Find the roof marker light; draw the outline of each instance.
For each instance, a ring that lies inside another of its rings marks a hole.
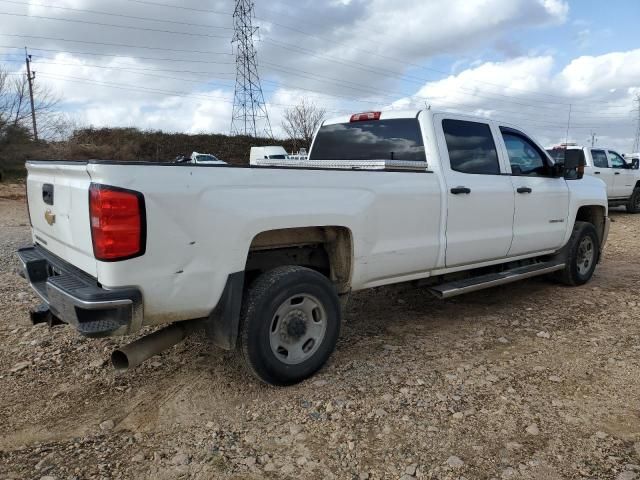
[[[381,116],[381,112],[377,111],[379,112],[367,112],[363,113],[353,114],[350,119],[350,122],[355,122],[373,120],[379,120]]]

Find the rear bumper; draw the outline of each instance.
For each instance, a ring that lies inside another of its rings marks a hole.
[[[102,288],[95,279],[36,245],[19,249],[17,253],[23,267],[24,276],[38,295],[49,307],[53,315],[73,326],[82,334],[88,336],[102,336],[123,335],[136,330],[141,326],[143,314],[141,292],[134,288],[128,288],[109,290]]]

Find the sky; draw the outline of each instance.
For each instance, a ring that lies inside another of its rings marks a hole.
[[[284,110],[306,99],[326,109],[329,116],[376,110],[433,108],[502,119],[518,125],[546,146],[568,141],[606,146],[625,152],[631,151],[637,126],[640,90],[640,1],[634,0],[289,0],[262,0],[255,3],[257,63],[274,136],[284,136],[281,124]],[[231,123],[235,76],[235,49],[232,43],[234,0],[0,0],[0,63],[16,75],[24,70],[24,46],[31,52],[37,81],[51,87],[62,99],[61,107],[78,125],[135,127],[168,131],[229,133]]]

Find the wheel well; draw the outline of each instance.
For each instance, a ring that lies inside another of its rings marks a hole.
[[[635,185],[634,189],[636,188],[640,188],[640,180],[638,180]]]
[[[248,282],[264,271],[285,265],[299,265],[314,269],[325,275],[334,282],[339,294],[344,294],[350,292],[353,251],[352,236],[350,230],[344,227],[334,226],[308,227],[282,229],[266,231],[255,236],[251,244],[245,268]]]
[[[576,217],[576,221],[581,221],[590,223],[594,225],[598,234],[600,242],[603,240],[605,228],[605,211],[604,207],[598,206],[583,206],[579,208]]]

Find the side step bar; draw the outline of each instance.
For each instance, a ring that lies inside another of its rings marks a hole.
[[[565,263],[544,262],[495,273],[470,278],[451,282],[435,286],[430,288],[430,292],[442,299],[450,298],[459,295],[509,283],[536,276],[547,274],[564,269]]]

